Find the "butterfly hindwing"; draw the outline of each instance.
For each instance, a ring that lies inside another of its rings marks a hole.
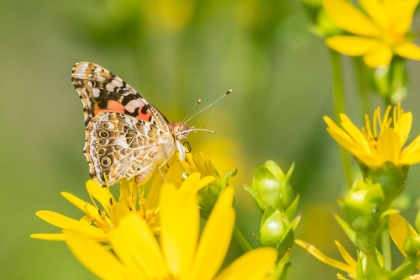
[[[158,163],[157,159],[164,158],[167,151],[162,150],[156,143],[156,137],[159,137],[160,130],[156,125],[143,121],[137,119],[128,115],[111,112],[104,112],[92,118],[86,129],[86,141],[84,151],[90,166],[90,173],[92,178],[103,185],[107,184],[103,175],[107,176],[108,184],[112,185],[124,178],[128,179],[134,176],[138,176],[137,181],[145,181]]]

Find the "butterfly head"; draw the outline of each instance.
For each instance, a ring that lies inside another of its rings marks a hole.
[[[170,128],[172,132],[175,142],[176,147],[179,153],[182,162],[185,158],[185,154],[191,151],[191,147],[187,139],[188,133],[193,132],[202,131],[210,133],[214,133],[215,132],[207,129],[190,127],[188,125],[183,122],[174,122],[170,124]]]
[[[191,128],[183,122],[172,122],[169,126],[172,132],[175,142],[176,147],[178,151],[181,161],[185,160],[185,156],[186,152],[190,152],[191,149],[189,144],[188,141],[182,141],[182,140],[187,138],[188,134],[195,128],[191,127]],[[186,150],[185,145],[187,145],[188,150]]]

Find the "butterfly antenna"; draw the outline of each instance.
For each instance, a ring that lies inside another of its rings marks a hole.
[[[189,116],[194,110],[197,106],[198,105],[201,103],[201,99],[198,99],[196,103],[188,113],[185,117],[183,121],[181,122],[184,123],[185,123],[185,118],[186,120]]]
[[[226,93],[213,102],[202,109],[194,114],[186,120],[182,122],[185,123],[186,123],[194,117],[210,107],[228,95],[233,91],[230,88]]]

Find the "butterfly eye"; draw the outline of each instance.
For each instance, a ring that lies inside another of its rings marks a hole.
[[[186,149],[186,152],[189,153],[191,152],[191,146],[189,142],[187,141],[186,140],[183,144],[183,145]]]
[[[106,139],[101,139],[97,142],[101,145],[105,145],[107,141]]]
[[[108,131],[102,130],[98,133],[99,137],[104,138],[108,138],[110,135]]]
[[[109,167],[112,163],[112,161],[110,157],[103,157],[101,160],[101,165],[104,167]]]

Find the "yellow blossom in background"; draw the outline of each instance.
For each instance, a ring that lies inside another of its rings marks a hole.
[[[195,4],[193,0],[151,0],[143,2],[144,16],[148,17],[149,22],[157,27],[165,29],[172,32],[177,32],[185,28],[192,18],[193,18],[195,9]]]
[[[199,173],[192,173],[182,184],[178,190],[174,185],[168,184],[163,186],[160,199],[161,235],[158,241],[147,223],[137,215],[131,214],[125,216],[120,223],[110,234],[110,243],[113,249],[113,253],[108,251],[99,243],[78,232],[71,230],[65,230],[70,249],[83,265],[101,279],[179,279],[270,279],[268,273],[273,267],[277,258],[277,252],[272,248],[263,248],[254,250],[241,257],[216,276],[225,257],[230,241],[234,225],[235,212],[232,206],[233,198],[233,187],[228,187],[224,189],[211,214],[200,236],[200,222],[197,195],[196,191],[203,183]]]
[[[326,42],[329,47],[341,53],[352,56],[363,56],[364,61],[369,67],[376,68],[383,66],[389,65],[393,55],[395,54],[405,58],[420,60],[420,47],[410,41],[410,29],[415,9],[420,0],[390,0],[386,1],[376,0],[358,0],[365,13],[355,7],[347,1],[343,0],[323,0],[323,6],[328,16],[337,26],[355,35],[332,36],[326,39]]]
[[[404,146],[411,130],[412,122],[412,113],[403,111],[399,102],[394,108],[393,115],[390,117],[391,107],[389,105],[382,119],[379,106],[375,111],[372,122],[370,124],[369,115],[365,115],[365,127],[358,129],[345,114],[340,114],[342,129],[335,124],[329,117],[325,116],[324,119],[327,125],[327,130],[334,140],[351,153],[366,166],[373,168],[379,167],[386,162],[392,162],[395,166],[412,165],[420,162],[420,139],[418,135],[408,146]]]
[[[302,240],[296,239],[294,243],[302,247],[306,251],[322,262],[327,265],[338,269],[342,271],[347,272],[351,279],[356,275],[357,266],[357,262],[339,242],[335,240],[335,243],[341,255],[345,261],[345,263],[331,258],[324,254],[314,246]]]

